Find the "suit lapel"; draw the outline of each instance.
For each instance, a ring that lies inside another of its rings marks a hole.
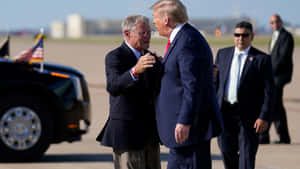
[[[284,28],[282,28],[280,32],[277,40],[274,47],[278,47],[278,46],[282,40],[284,36],[285,32]]]
[[[174,40],[169,47],[166,54],[165,55],[163,59],[162,63],[165,63],[167,59],[174,47],[176,43],[175,38]]]
[[[129,63],[133,63],[136,64],[137,63],[137,59],[135,55],[131,49],[129,48],[125,42],[123,42],[121,47],[126,51],[126,56]]]
[[[275,43],[273,49],[270,53],[272,53],[276,51],[277,51],[277,49],[284,36],[284,31],[285,31],[283,27],[279,34],[278,38]]]
[[[222,72],[226,74],[222,76],[225,77],[226,80],[224,84],[224,88],[225,88],[227,83],[231,67],[233,57],[234,53],[234,47],[232,47],[229,52],[228,54],[228,58],[226,57],[225,59],[224,57],[225,71]]]
[[[244,65],[243,69],[239,83],[240,85],[238,86],[240,86],[245,78],[246,75],[249,70],[249,69],[251,66],[251,65],[255,58],[253,54],[252,53],[253,47],[250,48],[250,49]]]
[[[124,59],[122,63],[124,67],[125,65],[125,69],[127,69],[127,70],[131,68],[136,64],[138,60],[135,55],[134,53],[124,41],[121,47],[124,51],[123,53],[125,58]],[[138,79],[140,79],[134,83],[138,84],[138,86],[143,86],[143,87],[147,86],[145,84],[145,76],[144,74],[146,73],[142,73],[143,74],[140,74]]]
[[[172,51],[175,46],[176,43],[178,38],[175,38],[168,49],[166,54],[165,54],[164,58],[162,62],[163,64],[167,61],[168,57]],[[176,37],[178,37],[177,35]]]
[[[190,24],[186,23],[177,34],[174,39],[167,51],[164,57],[162,62],[163,64],[167,61],[168,57],[171,53],[175,46],[178,40],[178,38],[179,40],[182,34],[182,32],[185,28],[185,27],[189,25]]]

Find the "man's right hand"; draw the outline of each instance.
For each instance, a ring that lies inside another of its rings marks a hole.
[[[140,57],[136,65],[135,64],[135,69],[138,74],[142,73],[148,68],[154,67],[152,66],[155,64],[156,60],[155,61],[155,56],[153,56],[149,53],[148,53],[145,55]]]

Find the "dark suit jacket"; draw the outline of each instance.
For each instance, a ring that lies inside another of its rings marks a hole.
[[[242,73],[239,84],[238,93],[238,101],[240,105],[240,114],[242,121],[247,121],[254,124],[255,120],[259,118],[269,121],[272,101],[273,102],[272,98],[274,89],[274,85],[272,73],[272,69],[271,60],[270,56],[264,53],[253,47],[251,47],[248,54]],[[216,59],[216,63],[219,68],[219,72],[216,79],[217,87],[217,94],[218,102],[221,108],[224,98],[231,65],[235,47],[230,47],[228,48],[220,49],[217,54]]]
[[[293,67],[293,63],[292,59],[294,46],[294,41],[292,35],[283,28],[280,31],[280,32],[279,36],[274,46],[272,51],[270,53],[272,60],[272,62],[274,77],[275,84],[278,86],[283,86],[291,81],[292,77]]]
[[[198,30],[194,29],[190,24],[185,24],[177,34],[162,61],[163,71],[161,82],[161,89],[158,95],[156,107],[158,128],[161,141],[167,146],[173,148],[198,144],[200,140],[207,140],[219,134],[221,130],[220,125],[221,116],[216,100],[215,88],[213,82],[212,73],[213,57],[209,46]],[[188,140],[181,144],[177,144],[175,140],[174,134],[176,123],[186,124],[191,125],[191,127]]]
[[[107,90],[109,93],[109,101],[110,105],[109,114],[109,120],[107,121],[105,126],[97,138],[103,145],[123,149],[138,149],[143,147],[147,143],[154,142],[158,142],[158,137],[155,119],[154,96],[154,90],[151,84],[156,78],[155,72],[156,68],[147,69],[145,73],[139,75],[138,81],[134,81],[130,74],[130,70],[137,62],[136,56],[124,42],[120,47],[108,53],[105,59],[105,65],[107,85]]]

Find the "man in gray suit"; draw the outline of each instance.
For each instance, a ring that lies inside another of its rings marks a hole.
[[[274,122],[275,128],[279,136],[279,140],[278,140],[273,143],[282,144],[290,144],[291,140],[289,135],[288,128],[286,113],[285,109],[283,105],[283,90],[285,85],[291,81],[293,69],[293,63],[292,59],[294,46],[294,41],[292,35],[284,29],[282,19],[278,14],[275,14],[270,17],[270,25],[274,32],[273,31],[272,39],[270,43],[269,50],[272,59],[272,63],[275,85],[275,103],[273,109],[272,121]],[[268,130],[260,135],[260,144],[270,144],[269,132],[270,124]]]

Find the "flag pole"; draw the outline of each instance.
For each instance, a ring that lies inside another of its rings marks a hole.
[[[10,57],[10,43],[9,45],[10,41],[10,32],[7,33],[8,47],[8,49],[7,56],[8,54],[7,59],[11,58]]]
[[[0,47],[0,57],[6,59],[10,58],[9,57],[9,34],[7,34],[4,40],[1,42]]]
[[[44,69],[44,59],[46,58],[43,56],[43,59],[42,62],[40,63],[40,72],[43,72]],[[44,38],[44,28],[41,28],[40,31],[43,38]],[[43,52],[43,55],[44,55],[44,52]],[[44,46],[43,47],[44,48]],[[43,45],[44,45],[44,44]],[[44,50],[45,51],[45,50]]]
[[[7,24],[6,26],[7,31],[7,35],[8,43],[11,43],[10,42],[10,28]],[[10,57],[10,45],[8,44],[8,54],[7,59],[11,58]]]

